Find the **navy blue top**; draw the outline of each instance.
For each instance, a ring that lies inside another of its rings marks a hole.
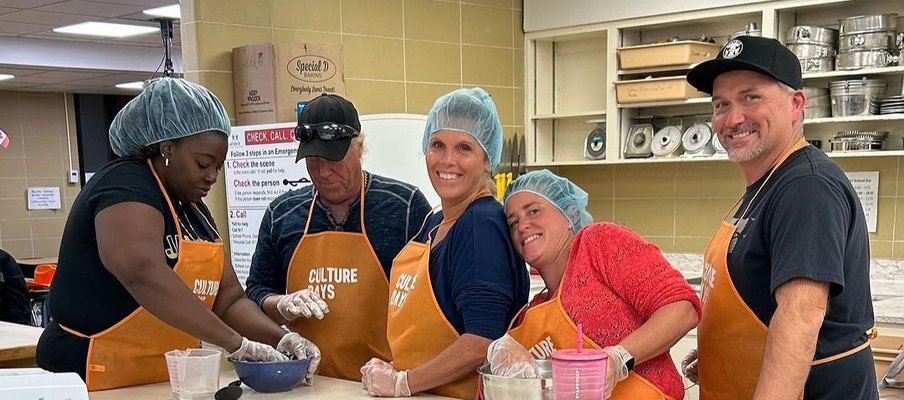
[[[260,306],[267,297],[276,294],[286,294],[286,282],[289,263],[304,230],[314,192],[312,184],[302,188],[285,193],[271,202],[262,219],[255,251],[246,283],[246,292],[249,298]],[[365,224],[368,238],[388,279],[393,259],[409,240],[414,237],[431,208],[425,197],[415,186],[389,178],[365,172]],[[334,221],[328,209],[318,198],[313,210],[313,214],[308,233],[312,234],[325,231],[361,232],[360,201],[356,198],[350,205],[345,221]]]
[[[509,231],[502,206],[493,197],[487,196],[473,201],[455,222],[444,238],[431,249],[429,266],[434,295],[440,308],[447,319],[459,334],[468,333],[494,340],[504,335],[511,320],[528,300],[529,278],[525,263],[512,247]],[[429,218],[427,224],[416,240],[425,244],[428,234],[435,237],[435,231],[431,232],[443,219],[442,212],[437,212]]]

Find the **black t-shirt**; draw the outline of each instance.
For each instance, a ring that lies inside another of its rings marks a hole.
[[[163,252],[160,256],[172,269],[178,260],[178,237],[174,219],[162,191],[145,161],[134,157],[126,157],[114,161],[100,169],[84,187],[72,205],[62,238],[58,265],[49,295],[51,322],[39,341],[36,357],[38,365],[53,372],[72,371],[84,375],[88,341],[62,330],[60,324],[86,335],[98,333],[112,326],[139,307],[138,303],[101,261],[96,240],[95,219],[98,213],[108,207],[125,202],[137,202],[152,206],[162,213],[164,223]],[[204,204],[184,205],[172,200],[184,238],[191,240],[215,241],[218,237],[212,218]],[[141,227],[133,224],[135,230]]]
[[[819,333],[815,355],[816,360],[849,350],[867,340],[866,332],[875,325],[869,283],[869,243],[864,214],[858,197],[843,171],[823,153],[810,145],[794,152],[775,172],[764,186],[765,176],[747,188],[743,201],[733,219],[738,227],[729,245],[728,266],[732,281],[746,304],[767,327],[777,307],[774,296],[776,288],[795,277],[830,283],[828,310]],[[868,349],[857,356],[811,368],[804,395],[806,399],[876,399],[874,365]],[[746,216],[737,222],[756,191],[760,190]]]

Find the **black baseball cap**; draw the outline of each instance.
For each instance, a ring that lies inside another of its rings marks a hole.
[[[757,72],[773,78],[795,89],[803,89],[801,68],[798,57],[791,51],[775,39],[752,36],[740,36],[726,43],[715,59],[704,62],[691,69],[687,76],[687,82],[701,92],[712,94],[714,79],[723,73],[738,70],[747,70]]]
[[[361,128],[358,112],[350,101],[338,95],[330,94],[323,94],[308,102],[303,108],[298,117],[298,126],[305,124],[311,125],[325,123],[332,123],[346,125],[360,132]],[[299,145],[296,157],[296,163],[303,158],[311,156],[320,157],[333,161],[341,161],[345,156],[351,143],[352,137],[332,140],[322,140],[313,136],[310,140],[302,141]]]

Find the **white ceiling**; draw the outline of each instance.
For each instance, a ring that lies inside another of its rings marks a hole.
[[[141,13],[146,9],[179,3],[177,0],[0,0],[0,74],[13,74],[16,78],[0,82],[0,90],[69,92],[82,93],[134,94],[136,92],[114,88],[114,84],[149,79],[157,69],[163,57],[163,44],[160,32],[117,39],[88,37],[53,32],[53,28],[88,21],[98,21],[159,27],[159,23],[149,20],[153,17]],[[172,56],[176,72],[182,72],[179,22],[174,23]]]

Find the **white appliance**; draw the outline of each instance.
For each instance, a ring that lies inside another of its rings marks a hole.
[[[20,369],[0,369],[0,399],[11,400],[89,400],[88,393],[86,386],[79,376],[75,373],[53,373],[37,368],[22,368]]]

